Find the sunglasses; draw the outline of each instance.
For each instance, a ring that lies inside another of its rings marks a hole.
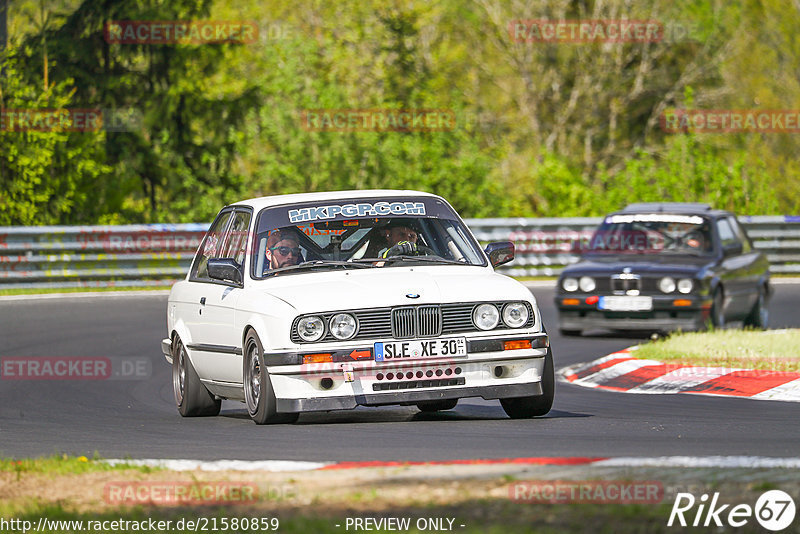
[[[269,248],[270,251],[277,251],[280,255],[284,256],[288,256],[290,253],[296,256],[300,254],[301,250],[299,247],[291,248],[293,247],[279,246]]]

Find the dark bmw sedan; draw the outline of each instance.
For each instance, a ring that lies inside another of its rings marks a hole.
[[[722,328],[727,322],[743,321],[746,326],[766,328],[768,319],[767,304],[771,291],[769,280],[769,265],[765,255],[757,251],[733,213],[713,209],[705,204],[641,203],[628,205],[624,210],[606,216],[589,241],[580,245],[581,260],[565,269],[559,278],[555,301],[559,314],[559,325],[562,335],[577,335],[588,329],[632,330],[647,331],[699,330],[711,325]]]

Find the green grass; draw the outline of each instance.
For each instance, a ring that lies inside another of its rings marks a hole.
[[[707,332],[673,334],[669,337],[642,345],[634,354],[637,358],[658,360],[668,363],[677,363],[689,365],[723,367],[792,372],[800,372],[800,356],[797,349],[800,344],[800,329],[762,331],[754,330],[719,330]]]
[[[80,287],[58,288],[35,288],[13,289],[0,289],[0,296],[33,295],[46,294],[69,293],[103,292],[116,291],[141,291],[164,290],[169,290],[170,286],[138,286],[134,287]]]
[[[18,477],[28,473],[45,473],[57,475],[86,473],[90,472],[120,470],[135,470],[147,473],[159,470],[159,468],[126,464],[111,465],[102,460],[96,452],[91,458],[85,456],[53,455],[48,457],[15,459],[16,458],[0,458],[0,472],[8,472],[17,473]]]

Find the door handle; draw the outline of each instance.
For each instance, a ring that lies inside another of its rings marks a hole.
[[[201,297],[200,299],[200,303],[201,305],[205,305],[206,301],[206,297]]]

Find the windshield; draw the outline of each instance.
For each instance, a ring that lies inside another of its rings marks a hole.
[[[383,268],[409,264],[450,265],[486,265],[484,255],[452,208],[440,199],[423,197],[417,198],[333,200],[321,203],[265,208],[259,215],[256,228],[252,269],[253,278],[261,278],[281,273],[298,273],[329,269]]]
[[[708,254],[713,250],[709,221],[701,216],[657,213],[650,214],[620,214],[608,216],[592,236],[583,252],[596,254],[611,253],[615,254],[624,253],[636,254],[653,253],[669,253],[699,255]]]

